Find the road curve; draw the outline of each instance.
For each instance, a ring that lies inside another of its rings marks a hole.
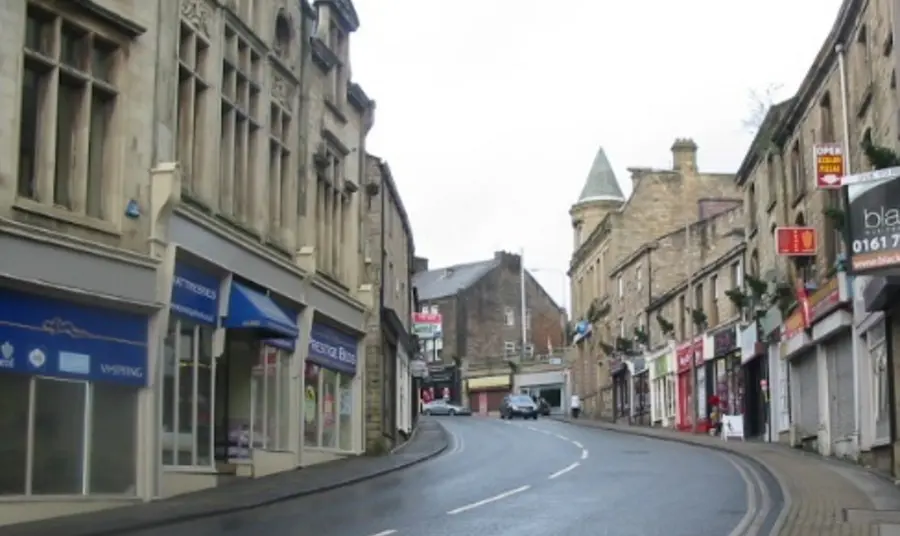
[[[452,440],[446,453],[432,461],[366,482],[254,510],[166,527],[165,536],[322,536],[457,536],[461,535],[496,536],[722,536],[752,534],[748,524],[760,508],[759,494],[754,491],[751,467],[710,450],[573,426],[549,420],[511,422],[479,417],[441,418]],[[131,536],[159,535],[159,531],[149,530]]]

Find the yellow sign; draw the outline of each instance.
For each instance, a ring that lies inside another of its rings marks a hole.
[[[494,376],[489,376],[477,378],[471,378],[467,380],[467,385],[469,390],[487,389],[502,388],[506,388],[510,386],[510,379],[509,375],[496,375]]]

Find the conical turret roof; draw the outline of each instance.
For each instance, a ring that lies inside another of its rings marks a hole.
[[[624,196],[607,157],[604,149],[600,147],[595,157],[591,168],[577,203],[587,202],[597,200],[610,200],[625,201]]]

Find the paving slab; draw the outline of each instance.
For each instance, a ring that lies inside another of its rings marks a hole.
[[[443,427],[433,419],[421,419],[409,441],[391,454],[374,457],[362,456],[352,457],[260,478],[243,480],[229,485],[157,501],[81,514],[0,527],[0,536],[110,536],[192,520],[256,508],[357,483],[409,467],[435,457],[442,453],[450,443]]]
[[[778,481],[785,499],[782,512],[772,532],[781,536],[879,536],[878,524],[895,513],[890,508],[900,508],[900,490],[873,475],[865,469],[801,452],[783,445],[755,441],[725,440],[704,434],[694,434],[662,428],[629,425],[589,419],[574,419],[562,418],[567,423],[685,443],[729,452],[754,460],[769,470]],[[884,524],[882,534],[891,534],[889,526]],[[889,495],[891,500],[884,500]]]

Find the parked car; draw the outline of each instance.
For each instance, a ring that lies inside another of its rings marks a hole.
[[[442,399],[438,399],[423,405],[423,415],[432,415],[467,416],[471,415],[471,411],[466,407],[454,404]]]
[[[505,395],[499,410],[501,419],[512,419],[516,417],[521,417],[527,419],[538,419],[539,411],[538,405],[527,395],[519,394]]]

